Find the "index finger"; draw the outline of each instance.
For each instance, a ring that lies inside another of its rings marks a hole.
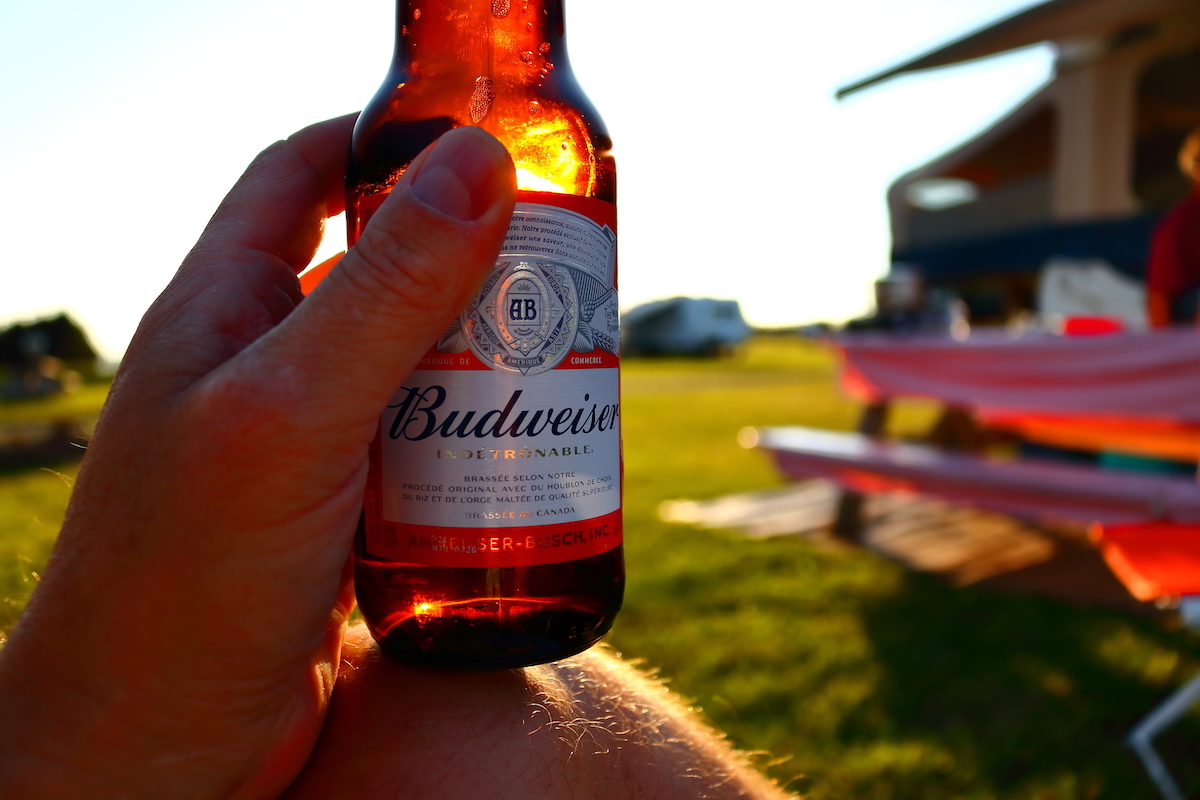
[[[185,386],[223,362],[291,313],[301,296],[295,274],[308,265],[320,243],[327,216],[344,209],[343,172],[355,114],[312,125],[262,151],[230,191],[169,284],[146,314],[130,347],[130,362],[150,371],[155,386],[161,386],[164,373],[183,379]]]
[[[249,254],[268,254],[285,261],[295,273],[307,266],[320,241],[325,219],[344,210],[344,170],[350,136],[357,113],[311,125],[264,150],[249,167],[218,208],[184,268],[195,262],[217,263],[242,260]]]

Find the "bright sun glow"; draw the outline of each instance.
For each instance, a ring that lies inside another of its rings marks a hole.
[[[522,190],[563,193],[567,187],[560,183],[545,177],[523,166],[518,166],[516,172],[518,188]]]
[[[590,140],[576,119],[539,105],[541,118],[536,121],[516,126],[499,134],[512,155],[516,169],[518,189],[585,195],[594,189],[595,177],[590,166],[594,156]]]
[[[427,601],[421,601],[413,605],[413,613],[415,617],[424,617],[435,616],[440,609],[439,604]]]

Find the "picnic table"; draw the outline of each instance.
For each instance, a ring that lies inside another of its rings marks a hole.
[[[1091,336],[1062,336],[1040,333],[1012,336],[1002,332],[975,334],[963,341],[942,337],[859,334],[837,340],[844,389],[865,404],[857,436],[791,427],[758,431],[758,444],[772,452],[783,472],[796,477],[830,477],[847,488],[836,527],[841,534],[855,538],[860,492],[905,489],[1034,519],[1055,517],[1087,522],[1127,523],[1166,520],[1200,523],[1200,486],[1187,475],[1131,475],[1103,471],[1092,465],[1040,463],[1029,458],[1003,461],[916,444],[884,442],[883,435],[890,404],[896,398],[925,398],[942,404],[945,418],[957,415],[984,429],[1004,432],[1022,441],[1078,450],[1105,451],[1190,462],[1200,461],[1200,333],[1190,329]]]
[[[835,529],[855,538],[864,492],[910,491],[1005,512],[1028,519],[1067,518],[1093,524],[1093,538],[1113,571],[1139,600],[1166,600],[1178,604],[1187,623],[1200,627],[1200,485],[1194,475],[1116,472],[1090,464],[1041,462],[1026,458],[998,460],[979,453],[949,451],[925,444],[887,442],[883,437],[890,402],[898,398],[934,399],[945,408],[944,420],[956,414],[988,430],[1002,430],[1021,441],[1090,452],[1114,452],[1194,463],[1200,460],[1200,330],[1188,329],[1066,337],[1040,332],[1013,337],[1002,331],[973,334],[967,339],[859,334],[837,340],[844,389],[866,404],[856,433],[847,434],[793,427],[757,429],[745,440],[769,451],[785,475],[831,478],[845,488]],[[1199,674],[1148,715],[1127,737],[1166,799],[1179,800],[1183,797],[1150,742],[1200,697]]]

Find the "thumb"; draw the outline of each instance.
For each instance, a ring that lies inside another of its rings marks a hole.
[[[462,127],[446,133],[415,160],[340,263],[277,329],[268,335],[258,356],[274,365],[302,365],[305,398],[338,398],[343,419],[323,419],[334,427],[374,420],[408,373],[474,293],[495,261],[511,218],[515,195],[515,173],[506,149],[480,128]],[[345,403],[351,393],[357,402]]]

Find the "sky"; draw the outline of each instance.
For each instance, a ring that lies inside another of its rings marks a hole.
[[[894,179],[985,129],[1050,78],[1053,55],[1045,45],[887,82],[838,102],[836,89],[1030,6],[1039,0],[781,0],[741,4],[714,1],[566,0],[568,49],[576,75],[609,127],[619,168],[621,307],[680,294],[738,299],[750,323],[769,327],[848,319],[869,310],[872,281],[887,270],[890,243],[884,192]],[[259,150],[311,122],[357,110],[376,92],[391,58],[394,0],[207,0],[197,3],[150,0],[0,0],[0,319],[0,324],[66,311],[83,323],[106,359],[119,359],[141,315],[169,279],[229,187]],[[340,225],[332,224],[318,259],[342,249]]]

